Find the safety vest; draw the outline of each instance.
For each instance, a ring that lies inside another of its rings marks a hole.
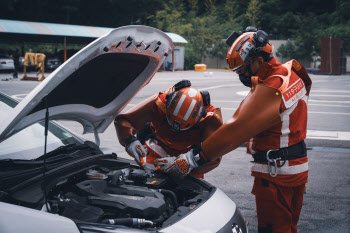
[[[260,151],[265,151],[287,147],[298,143],[306,138],[307,124],[307,106],[309,94],[311,86],[311,80],[306,72],[304,67],[294,60],[292,60],[282,65],[273,58],[268,64],[270,65],[266,70],[257,72],[266,75],[252,77],[252,88],[259,83],[278,89],[282,95],[282,100],[280,106],[280,114],[281,122],[250,139],[247,143],[247,152],[252,155]],[[295,186],[303,184],[307,182],[308,172],[308,159],[306,157],[296,159],[287,161],[283,166],[278,168],[278,175],[275,177],[270,177],[267,163],[254,163],[251,170],[253,176],[264,178],[280,185],[289,186]]]

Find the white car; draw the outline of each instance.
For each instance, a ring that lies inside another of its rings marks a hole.
[[[144,26],[129,26],[116,29],[87,46],[58,68],[19,103],[0,93],[0,232],[5,233],[31,232],[42,233],[145,232],[248,232],[244,220],[234,202],[219,189],[204,181],[191,176],[181,179],[149,170],[143,170],[132,161],[120,158],[115,153],[105,154],[99,149],[98,133],[102,133],[142,87],[148,83],[173,48],[173,43],[169,37],[159,30]],[[96,142],[85,141],[51,120],[64,119],[78,121],[83,125],[85,133],[95,133]]]
[[[8,58],[4,55],[0,54],[0,71],[13,71],[15,69],[13,59]]]

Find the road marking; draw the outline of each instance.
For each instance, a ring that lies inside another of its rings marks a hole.
[[[312,104],[308,103],[308,106],[312,105],[310,106],[319,106],[334,107],[339,107],[346,108],[350,108],[350,106],[340,105],[332,105],[318,104]]]
[[[233,86],[239,86],[243,84],[228,84],[230,85],[226,85],[212,86],[212,87],[197,89],[200,90],[207,90],[221,88]]]
[[[241,96],[245,96],[251,91],[238,91],[240,92],[236,92],[236,94]]]
[[[338,115],[350,115],[350,113],[338,112],[320,112],[308,111],[308,113],[315,114],[323,114]],[[223,110],[231,110],[235,111],[237,108],[220,108]]]
[[[312,90],[311,88],[311,93],[316,92],[328,92],[343,93],[350,93],[350,91],[348,90]]]
[[[338,131],[325,131],[311,130],[307,130],[307,138],[312,139],[319,139],[338,140],[344,140],[349,141],[350,139],[350,132]]]
[[[230,103],[237,103],[235,102],[239,103],[243,101],[237,101],[223,100],[211,100],[211,102],[217,102]]]
[[[320,112],[308,111],[308,113],[317,114],[324,114],[339,115],[350,115],[350,113],[336,112]]]
[[[308,106],[318,106],[333,107],[337,107],[346,108],[350,108],[350,106],[342,105],[335,105],[319,104],[315,104],[309,103]],[[239,103],[243,101],[213,101],[215,100],[211,101],[212,102],[230,102],[228,103],[232,102],[232,103],[234,102]]]
[[[311,96],[314,97],[321,97],[319,96],[324,97],[341,97],[350,98],[350,95],[321,95],[323,94],[320,95],[316,94],[316,95],[311,93]]]
[[[234,110],[234,111],[238,108],[220,108],[223,110]]]
[[[349,104],[350,102],[350,101],[336,101],[320,100],[308,100],[308,102],[314,102],[329,103],[340,103]],[[211,100],[211,102],[216,102],[231,103],[239,103],[243,101],[239,101],[223,100]]]
[[[316,94],[312,94],[312,91],[311,93],[311,97],[341,97],[350,98],[350,95],[330,95]],[[241,96],[245,96],[250,92],[248,91],[238,91],[240,92],[236,92],[236,94]],[[348,93],[350,92],[345,92]]]
[[[337,153],[350,154],[350,148],[342,148],[326,147],[310,147],[311,150],[314,151],[320,152]]]
[[[331,103],[350,103],[350,101],[336,101],[322,100],[311,100],[313,99],[310,100],[309,98],[308,102],[316,102]]]

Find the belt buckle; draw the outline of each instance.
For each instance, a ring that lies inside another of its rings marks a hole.
[[[276,160],[281,160],[281,157],[275,159],[271,159],[269,156],[270,153],[274,151],[276,151],[279,149],[271,149],[273,150],[269,150],[266,154],[266,158],[268,163],[268,167],[269,175],[272,177],[276,177],[277,175],[277,168],[278,168]],[[272,162],[274,167],[274,172],[272,172],[272,168],[271,166]]]

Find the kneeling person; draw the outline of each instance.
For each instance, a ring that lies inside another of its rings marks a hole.
[[[191,87],[191,83],[187,80],[184,80],[171,87],[166,91],[148,98],[130,109],[125,113],[117,116],[114,122],[120,144],[125,146],[127,152],[142,166],[144,166],[144,158],[147,154],[146,163],[153,163],[155,159],[171,157],[176,157],[201,144],[201,142],[222,125],[221,108],[214,108],[210,103],[210,96],[208,91],[199,91]],[[203,174],[208,172],[219,165],[221,158],[211,162],[192,171],[191,175],[201,178],[203,178]],[[141,130],[145,132],[149,131],[151,136],[147,137],[145,144],[134,135]]]

